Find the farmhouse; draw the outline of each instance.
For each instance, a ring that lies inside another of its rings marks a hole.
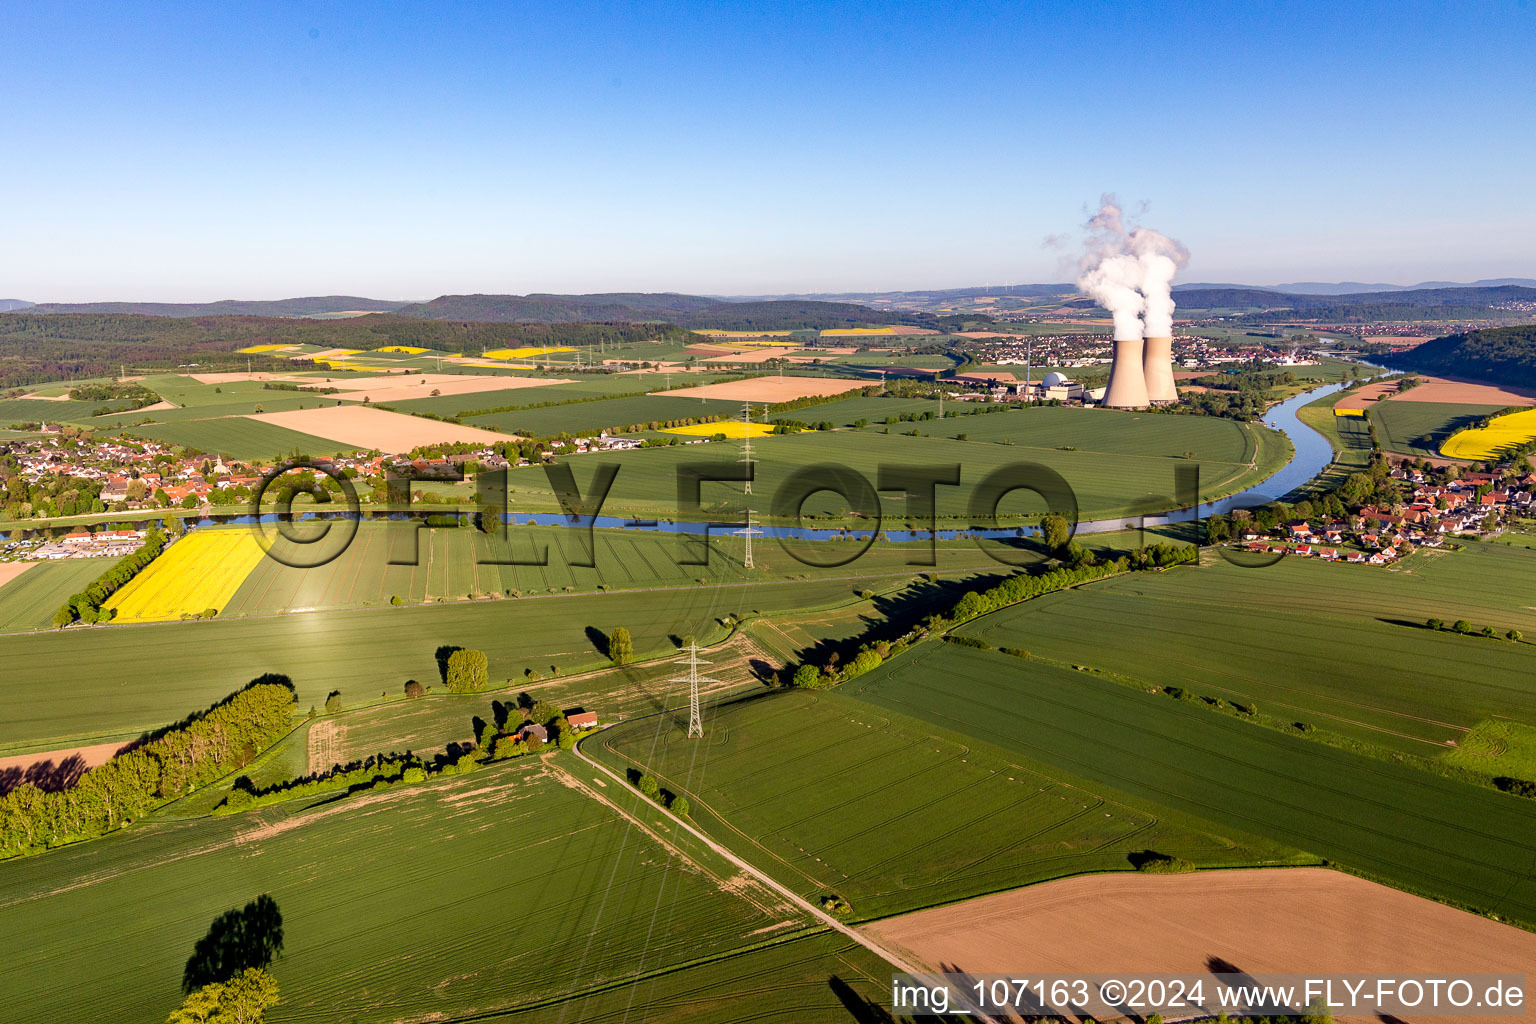
[[[567,709],[564,713],[568,722],[573,729],[584,729],[598,727],[598,718],[595,712],[587,711],[580,707]]]

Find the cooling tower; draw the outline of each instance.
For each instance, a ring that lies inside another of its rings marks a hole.
[[[1172,369],[1172,337],[1147,337],[1144,342],[1144,352],[1142,357],[1143,373],[1147,397],[1151,403],[1158,404],[1178,402],[1178,395]]]
[[[1143,368],[1143,339],[1116,339],[1110,376],[1103,403],[1105,407],[1124,408],[1145,408],[1149,403],[1147,385]]]

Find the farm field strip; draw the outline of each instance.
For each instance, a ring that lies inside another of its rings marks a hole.
[[[1463,430],[1453,436],[1442,445],[1441,452],[1448,457],[1470,459],[1495,459],[1503,452],[1523,445],[1536,438],[1536,408],[1521,411],[1498,416],[1483,427]]]
[[[0,588],[0,630],[37,629],[51,626],[54,613],[75,594],[81,591],[118,560],[110,558],[90,558],[38,563],[6,563],[0,570],[18,564],[32,566],[23,574],[14,576]]]
[[[1044,597],[960,628],[997,646],[1020,647],[1062,666],[1087,664],[1123,678],[1256,704],[1265,713],[1299,719],[1381,745],[1431,757],[1488,714],[1501,713],[1536,722],[1536,685],[1531,682],[1536,652],[1513,644],[1476,643],[1475,639],[1385,623],[1373,618],[1251,608],[1219,602],[1219,589],[1197,604],[1184,595],[1159,597],[1155,582],[1142,592],[1127,584],[1090,587]],[[1467,659],[1479,656],[1476,671]]]
[[[1528,873],[1536,851],[1536,804],[1402,765],[1353,754],[1089,675],[987,652],[934,643],[853,681],[851,694],[876,706],[920,717],[1118,790],[1229,828],[1241,828],[1410,889],[1536,925],[1536,880]]]
[[[861,931],[930,965],[964,964],[970,973],[1008,972],[1020,962],[1044,962],[1063,975],[1101,970],[1106,962],[1125,972],[1204,974],[1215,956],[1246,972],[1291,971],[1386,974],[1525,970],[1536,958],[1536,935],[1341,872],[1320,868],[1293,867],[1167,875],[1144,874],[1064,879],[868,924]],[[1102,915],[1106,905],[1114,908],[1115,928],[1083,930],[1082,920]]]
[[[1070,778],[1000,756],[995,748],[931,729],[910,719],[879,714],[838,694],[796,692],[729,699],[706,713],[706,741],[687,740],[669,719],[638,719],[604,733],[585,747],[618,769],[633,764],[657,773],[667,787],[689,794],[693,815],[723,843],[807,897],[834,891],[853,902],[855,918],[873,917],[1078,871],[1129,869],[1129,854],[1151,843],[1204,863],[1245,863],[1255,860],[1286,860],[1294,854],[1259,841],[1257,850],[1192,826],[1179,814],[1156,813],[1083,788]],[[822,768],[815,786],[785,784],[807,762]]]
[[[215,916],[259,892],[272,894],[284,917],[285,955],[276,967],[285,998],[273,1024],[323,1014],[371,1023],[447,1011],[456,1016],[505,1010],[611,984],[670,965],[730,955],[751,942],[754,930],[778,923],[599,804],[552,779],[537,758],[534,763],[487,769],[470,776],[316,806],[285,806],[224,818],[157,824],[41,857],[0,864],[0,921],[8,935],[25,925],[30,943],[10,953],[0,995],[16,1020],[40,1019],[66,998],[81,1000],[73,1020],[156,1019],[178,1003],[181,968],[192,945]],[[507,927],[505,914],[465,914],[465,906],[516,906],[519,916],[540,920],[539,929]],[[347,864],[347,885],[316,885],[316,872],[320,863]],[[614,793],[618,808],[634,801],[630,794]]]
[[[880,464],[960,465],[961,486],[936,488],[937,515],[968,524],[971,489],[991,472],[1021,463],[1041,463],[1060,473],[1075,491],[1080,518],[1111,518],[1163,510],[1173,505],[1174,468],[1187,463],[1181,456],[1161,457],[1081,450],[1064,451],[1015,445],[977,443],[930,436],[908,437],[865,430],[804,433],[766,437],[752,444],[755,469],[754,491],[770,497],[790,475],[811,464],[837,462],[875,480]],[[740,456],[740,446],[713,444],[702,450],[688,445],[606,453],[600,459],[620,466],[604,508],[604,514],[677,517],[676,475],[679,464],[735,465]],[[1232,492],[1269,474],[1284,461],[1284,454],[1267,445],[1255,468],[1236,462],[1203,462],[1200,489],[1205,501]],[[509,470],[508,477],[513,512],[543,512],[559,510],[544,473],[535,466]],[[740,492],[720,484],[705,484],[703,501],[740,509]],[[805,503],[806,515],[839,511],[847,502],[826,492]],[[905,504],[888,495],[882,501],[885,527],[897,527],[904,520]],[[582,467],[575,469],[579,486],[585,487],[591,471]],[[1034,498],[1032,507],[1043,512],[1044,503]],[[1011,511],[1006,500],[1001,512]]]
[[[174,543],[106,601],[106,606],[116,612],[114,620],[125,623],[166,621],[179,618],[182,613],[199,613],[209,608],[221,611],[265,554],[251,530],[240,529],[208,529],[193,532]]]
[[[0,748],[53,749],[72,743],[128,739],[217,701],[264,671],[289,675],[297,688],[301,707],[323,705],[328,693],[339,686],[346,700],[367,699],[382,691],[397,694],[406,679],[431,680],[439,675],[433,652],[439,644],[457,644],[487,651],[492,683],[522,690],[524,669],[557,667],[562,674],[606,666],[607,660],[589,629],[605,633],[622,624],[632,632],[637,658],[659,657],[675,651],[675,638],[694,634],[706,645],[727,635],[720,618],[850,603],[849,579],[834,578],[678,588],[666,602],[647,589],[622,593],[554,594],[527,601],[485,601],[292,613],[275,623],[270,616],[220,618],[194,623],[170,622],[0,635],[0,662],[9,665],[5,682],[8,715],[0,718]],[[281,640],[274,643],[273,625],[279,625]]]

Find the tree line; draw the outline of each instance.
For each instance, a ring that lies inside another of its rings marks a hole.
[[[101,765],[84,772],[72,787],[56,792],[44,791],[27,782],[0,798],[0,858],[31,853],[70,842],[96,837],[121,827],[168,802],[243,765],[287,732],[297,703],[293,685],[286,677],[267,674],[209,708],[157,733]]]
[[[1066,552],[1073,562],[1042,573],[1017,573],[986,589],[967,591],[947,612],[930,614],[921,625],[893,641],[879,640],[863,642],[856,655],[840,668],[837,653],[832,654],[824,666],[808,662],[799,665],[789,680],[792,687],[825,688],[845,682],[871,671],[924,638],[1008,606],[1069,587],[1129,571],[1155,569],[1198,561],[1199,551],[1195,546],[1153,545],[1112,560],[1095,560],[1077,545],[1063,542],[1051,546]],[[954,639],[963,646],[990,647],[983,642],[964,637]],[[1026,652],[1009,650],[1004,652],[1024,657]]]

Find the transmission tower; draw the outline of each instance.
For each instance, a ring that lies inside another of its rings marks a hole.
[[[753,527],[752,520],[753,510],[749,509],[746,512],[746,527],[733,533],[745,537],[745,545],[743,566],[747,569],[751,569],[755,567],[753,559],[752,546],[752,537],[763,535],[763,531]]]
[[[745,463],[747,471],[747,478],[744,482],[744,494],[751,495],[752,489],[751,422],[751,408],[749,403],[744,403],[743,412],[744,421],[746,425],[744,451],[743,457],[737,461]],[[748,524],[750,528],[750,518]]]
[[[710,664],[697,656],[702,649],[691,639],[689,644],[684,650],[686,657],[676,660],[673,664],[685,664],[689,666],[688,675],[671,678],[670,682],[687,682],[689,686],[689,724],[687,734],[688,738],[703,737],[703,732],[700,710],[699,683],[716,683],[720,681],[707,677],[701,677],[698,673],[699,666]]]

